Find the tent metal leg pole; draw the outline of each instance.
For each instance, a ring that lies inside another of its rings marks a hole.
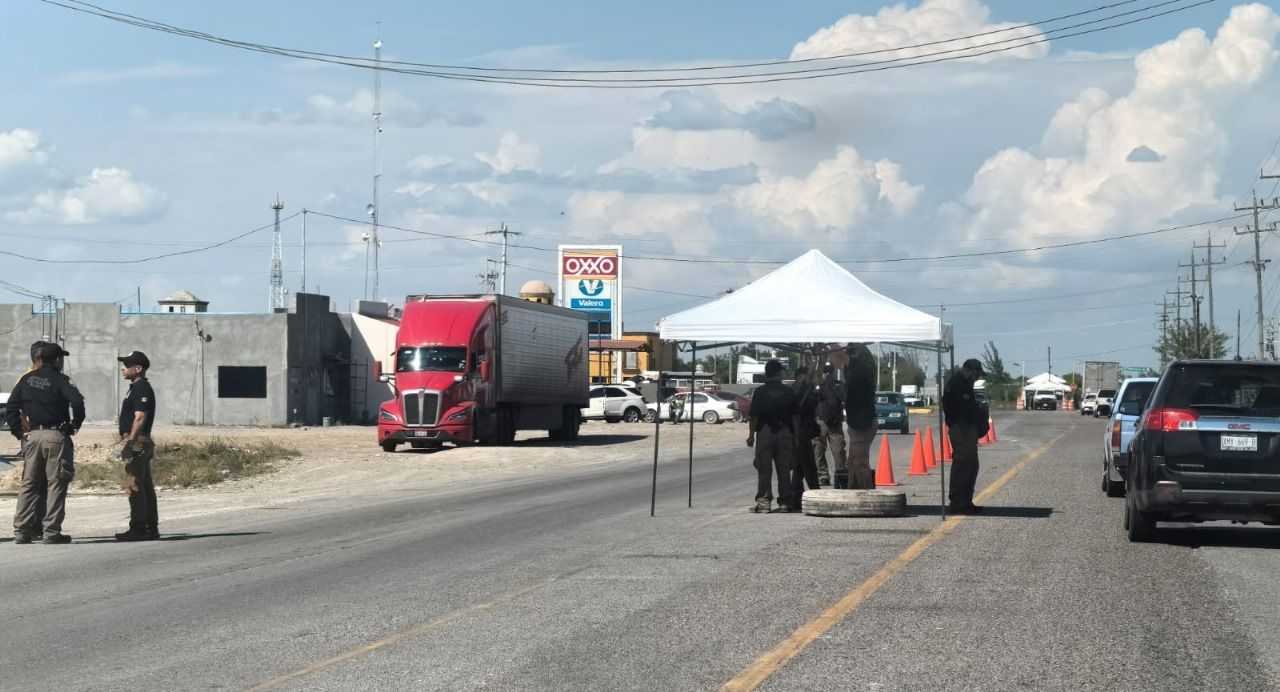
[[[660,414],[660,408],[662,389],[662,385],[664,381],[662,372],[659,368],[657,382],[657,392],[655,396],[655,426],[654,449],[653,467],[651,489],[651,499],[650,516],[655,517],[656,493],[656,482],[658,470],[660,433],[662,421]]]
[[[694,405],[696,386],[697,354],[697,343],[692,341],[691,356],[692,361],[690,385],[688,397],[689,425],[689,468],[688,491],[688,507],[692,508],[693,464],[694,426],[695,412]]]
[[[937,353],[938,408],[939,428],[944,438],[941,442],[944,448],[947,442],[945,438],[948,434],[945,424],[945,414],[943,410],[942,401],[944,382],[943,373],[942,342],[939,342]],[[940,515],[942,519],[946,520],[946,464],[942,462],[939,466],[940,488]]]

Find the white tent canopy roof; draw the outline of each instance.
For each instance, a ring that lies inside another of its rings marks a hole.
[[[1054,384],[1061,385],[1065,385],[1067,384],[1065,379],[1047,372],[1045,372],[1028,379],[1028,385]]]
[[[876,292],[816,249],[805,254],[742,288],[717,300],[665,317],[659,321],[660,338],[671,341],[787,343],[876,342],[914,343],[935,347],[939,341],[950,343],[950,329],[938,318],[895,301]]]

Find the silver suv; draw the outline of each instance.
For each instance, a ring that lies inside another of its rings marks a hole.
[[[1129,444],[1135,435],[1135,426],[1144,404],[1157,382],[1157,378],[1133,378],[1123,382],[1115,398],[1115,404],[1107,426],[1104,432],[1103,447],[1103,475],[1102,488],[1109,497],[1124,497],[1125,474],[1129,455]]]

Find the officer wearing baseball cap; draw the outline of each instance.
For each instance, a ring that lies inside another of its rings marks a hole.
[[[46,494],[47,512],[43,520],[43,544],[67,544],[72,538],[62,532],[67,488],[74,476],[74,448],[71,438],[79,429],[86,416],[83,396],[62,370],[65,356],[71,355],[56,343],[44,343],[38,347],[38,367],[20,378],[9,397],[5,418],[9,431],[20,440],[27,438],[23,450],[24,465],[21,490],[15,512],[14,525],[15,544],[29,544],[37,532],[36,517],[38,497]],[[24,432],[24,417],[27,422]]]
[[[974,392],[974,382],[984,374],[981,362],[972,358],[965,361],[960,369],[948,380],[943,398],[943,410],[953,450],[952,477],[948,495],[949,503],[948,511],[958,514],[975,514],[981,512],[983,508],[972,503],[979,466],[978,451],[978,441],[988,431],[989,421],[982,413]]]
[[[128,493],[130,509],[130,522],[128,531],[115,534],[117,541],[142,541],[155,540],[159,537],[157,502],[151,467],[154,448],[151,432],[156,410],[155,393],[146,376],[150,366],[149,358],[140,351],[133,351],[119,358],[123,378],[130,381],[129,391],[122,403],[119,418],[120,449],[119,456],[125,463],[126,489]]]

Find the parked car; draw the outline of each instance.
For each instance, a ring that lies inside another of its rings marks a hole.
[[[1117,392],[1115,389],[1102,389],[1097,394],[1097,401],[1094,413],[1094,417],[1110,416],[1113,408],[1113,402]]]
[[[1280,362],[1187,360],[1169,364],[1143,409],[1131,447],[1127,471],[1124,524],[1129,540],[1139,542],[1155,540],[1158,521],[1200,522],[1208,520],[1259,521],[1269,525],[1280,524]]]
[[[1032,405],[1033,410],[1056,410],[1058,406],[1058,400],[1055,394],[1052,390],[1038,390],[1033,393]]]
[[[1080,410],[1080,415],[1094,415],[1097,405],[1097,393],[1087,393],[1084,397],[1081,403]]]
[[[735,422],[742,422],[749,415],[751,400],[749,396],[725,391],[717,391],[715,392],[708,392],[715,398],[735,403],[736,407],[731,418]]]
[[[1124,497],[1124,479],[1128,461],[1128,447],[1135,434],[1135,424],[1143,406],[1158,380],[1154,378],[1131,378],[1122,383],[1116,397],[1116,402],[1104,435],[1103,446],[1103,475],[1102,488],[1109,497]]]
[[[707,424],[716,424],[726,420],[732,420],[737,409],[737,401],[730,401],[716,397],[706,392],[694,392],[692,396],[692,414]],[[684,403],[683,416],[689,416],[691,407],[688,397],[691,395],[687,392],[679,392],[660,403],[654,413],[664,421],[670,420],[670,405],[673,400],[679,399]]]
[[[909,413],[901,395],[894,392],[875,392],[875,405],[878,429],[896,429],[902,434],[909,434]]]
[[[583,420],[603,420],[610,423],[625,422],[637,422],[644,418],[647,406],[643,397],[635,391],[620,386],[608,385],[599,385],[589,388],[589,405],[581,409]]]

